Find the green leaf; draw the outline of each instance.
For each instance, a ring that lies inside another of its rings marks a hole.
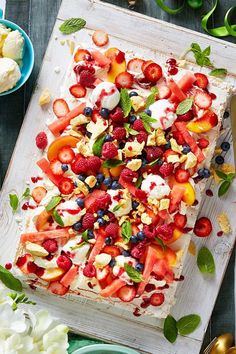
[[[123,225],[122,223],[121,231],[122,237],[125,242],[128,243],[132,235],[132,227],[130,221],[124,221]]]
[[[228,173],[227,176],[227,181],[231,181],[230,182],[235,178],[235,173]]]
[[[210,46],[206,48],[202,51],[202,50],[199,45],[200,44],[194,43],[192,43],[191,46],[190,51],[194,52],[193,53],[197,64],[201,66],[206,66],[213,67],[212,61],[211,63],[209,56],[211,51],[211,50]]]
[[[124,162],[120,160],[116,159],[108,159],[110,160],[106,160],[103,164],[102,166],[108,168],[116,167],[124,164]]]
[[[86,22],[84,19],[80,18],[71,18],[69,19],[68,19],[61,24],[59,28],[60,31],[65,34],[70,34],[78,31],[85,27],[86,23]]]
[[[23,198],[27,198],[31,196],[30,192],[30,188],[28,187],[27,187],[22,195]]]
[[[219,69],[214,69],[208,74],[211,76],[222,78],[224,78],[227,74],[227,70],[223,68],[217,68]]]
[[[94,155],[98,156],[99,158],[101,155],[102,151],[102,147],[104,143],[105,138],[104,134],[103,136],[99,137],[93,145],[92,150]]]
[[[222,182],[218,190],[218,197],[220,197],[227,193],[228,189],[229,190],[231,183],[232,182],[225,180],[227,181]]]
[[[122,88],[120,92],[120,105],[124,113],[124,117],[126,117],[128,116],[130,112],[132,107],[132,103],[130,98],[129,95],[128,90],[124,88]]]
[[[86,242],[88,242],[88,230],[85,230],[82,234],[82,239]]]
[[[21,293],[17,298],[15,301],[17,304],[20,303],[24,302],[25,297],[26,297],[25,293]]]
[[[166,246],[161,238],[160,238],[156,236],[155,239],[160,245],[163,249],[165,251],[166,250]]]
[[[155,166],[158,162],[159,160],[160,162],[160,158],[157,159],[149,163],[148,166],[151,166],[149,167]]]
[[[153,92],[147,97],[145,105],[147,109],[150,105],[152,105],[156,100],[156,96],[158,93],[158,88],[154,86],[154,87],[151,88],[151,92]]]
[[[226,174],[219,170],[215,170],[216,173],[218,177],[222,179],[222,180],[226,180],[227,178],[227,174]]]
[[[78,249],[82,247],[87,244],[87,241],[84,241],[79,244],[72,247],[70,247],[71,251]]]
[[[199,325],[201,321],[201,319],[199,315],[194,314],[190,314],[179,319],[176,324],[179,334],[183,336],[189,335],[191,333],[196,330],[196,329]]]
[[[134,136],[139,134],[139,132],[131,128],[130,129],[130,124],[126,123],[124,123],[124,128],[125,128],[127,133],[131,135],[135,135]]]
[[[143,121],[143,125],[145,129],[147,132],[148,133],[150,134],[152,132],[151,127],[149,123],[145,121]]]
[[[19,199],[17,195],[15,194],[9,194],[10,201],[10,205],[14,213],[18,208],[19,204]]]
[[[142,274],[135,269],[135,268],[130,265],[126,263],[124,264],[124,268],[126,272],[132,281],[136,283],[140,283],[143,279]]]
[[[61,217],[57,211],[58,210],[54,209],[52,215],[52,216],[56,223],[57,223],[61,226],[64,226],[64,223]]]
[[[118,211],[121,207],[122,209],[122,205],[118,204],[113,208],[112,212],[115,212]]]
[[[140,114],[139,112],[139,117],[143,120],[141,121],[145,121],[149,123],[155,123],[157,120],[154,118],[150,117],[147,113],[143,112],[141,112]]]
[[[15,278],[11,272],[10,272],[6,269],[0,265],[0,279],[5,286],[10,289],[16,291],[22,291],[22,285],[19,279]]]
[[[203,273],[211,273],[211,274],[215,272],[215,262],[212,254],[208,248],[204,246],[199,250],[197,258],[197,263],[199,270]]]
[[[15,300],[17,298],[18,294],[15,292],[13,293],[8,293],[7,295],[13,300]]]
[[[141,186],[143,178],[141,177],[143,176],[139,176],[136,182],[135,183],[135,187],[138,188]]]
[[[171,343],[173,343],[176,341],[178,334],[177,326],[176,325],[177,323],[175,319],[170,315],[168,315],[165,320],[164,322],[164,326],[163,330],[165,338]]]
[[[192,98],[188,98],[179,103],[178,107],[177,105],[176,114],[178,115],[182,115],[188,112],[191,108],[193,104],[193,100]]]
[[[45,208],[47,210],[45,211],[50,211],[56,207],[60,202],[62,198],[59,196],[55,196],[51,198],[51,199]]]

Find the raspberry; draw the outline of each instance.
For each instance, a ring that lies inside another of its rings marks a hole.
[[[151,226],[145,225],[144,224],[143,231],[144,233],[147,238],[151,239],[155,237],[155,234],[152,229]]]
[[[38,133],[35,139],[36,143],[36,146],[40,149],[44,150],[46,147],[48,143],[48,141],[47,136],[45,132],[42,132]]]
[[[58,245],[56,240],[52,239],[47,239],[49,240],[44,241],[42,245],[45,249],[47,251],[50,253],[55,253],[58,249]]]
[[[137,141],[140,143],[144,142],[146,143],[148,136],[148,134],[146,132],[142,131],[136,136]]]
[[[143,123],[141,119],[137,119],[137,121],[136,119],[133,125],[133,129],[137,131],[144,131],[145,133],[145,129]]]
[[[93,66],[86,65],[82,64],[83,65],[79,64],[75,66],[73,70],[74,70],[75,74],[79,75],[79,73],[80,75],[82,71],[88,71],[92,74],[95,74],[95,70]]]
[[[149,147],[146,149],[147,157],[147,161],[150,162],[155,160],[159,158],[163,155],[163,152],[161,148],[157,147]]]
[[[166,241],[171,239],[173,235],[173,232],[174,228],[172,224],[164,224],[156,227],[155,233],[157,237],[161,238],[162,240]]]
[[[91,156],[93,157],[89,157],[87,161],[88,169],[95,173],[99,170],[101,166],[101,162],[100,158],[96,156]]]
[[[86,173],[88,169],[88,164],[86,159],[84,158],[78,157],[80,158],[76,157],[78,158],[75,158],[71,164],[71,168],[72,170],[75,174]]]
[[[89,70],[83,70],[82,72],[81,70],[80,77],[80,84],[84,87],[92,88],[94,87],[93,85],[96,78],[95,77],[94,73],[93,73]]]
[[[28,272],[29,270],[29,273],[36,273],[37,269],[37,266],[34,262],[30,261],[29,263],[28,261],[27,268]]]
[[[200,140],[199,138],[197,142],[199,147],[199,148],[203,149],[207,147],[209,145],[209,141],[208,140],[204,138],[200,138]]]
[[[91,213],[86,213],[83,218],[82,221],[82,225],[84,229],[93,229],[94,223],[96,219],[95,218],[93,214]]]
[[[114,139],[119,140],[117,141],[121,141],[125,139],[126,137],[126,132],[125,128],[121,127],[117,127],[113,130],[112,134]]]
[[[96,269],[92,263],[89,263],[84,267],[83,271],[83,275],[87,277],[91,278],[96,276]]]
[[[105,142],[102,148],[102,153],[103,157],[107,159],[111,159],[115,157],[116,156],[117,156],[118,151],[116,146],[111,142]]]
[[[124,168],[121,173],[121,177],[125,180],[123,181],[130,182],[134,182],[134,178],[138,178],[138,173],[133,171],[128,168]]]
[[[110,118],[113,122],[114,123],[123,123],[124,115],[124,114],[121,108],[120,107],[116,107],[115,110],[112,111],[109,116]]]
[[[105,193],[105,195],[100,197],[94,201],[93,206],[92,206],[95,212],[100,209],[107,209],[111,202],[111,198],[109,194],[107,193]]]
[[[60,255],[57,259],[57,263],[58,267],[66,271],[67,271],[71,268],[72,264],[72,262],[70,258],[65,255]]]
[[[111,238],[116,238],[118,236],[119,228],[118,224],[114,223],[110,223],[110,224],[106,226],[105,230],[106,236],[113,237]]]
[[[145,242],[141,242],[131,250],[131,253],[132,257],[136,258],[137,259],[141,258],[144,255],[145,251]]]
[[[171,163],[165,163],[167,162],[163,163],[163,165],[161,165],[159,171],[162,175],[163,177],[167,177],[171,175],[172,175],[174,167],[175,166]]]

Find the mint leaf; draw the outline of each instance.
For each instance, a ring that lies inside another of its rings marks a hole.
[[[185,101],[180,102],[178,106],[177,105],[176,114],[178,115],[182,115],[188,112],[191,108],[193,104],[193,100],[192,98],[188,98],[184,100]]]
[[[59,196],[55,196],[53,197],[52,197],[50,201],[45,208],[47,210],[45,211],[50,211],[56,207],[60,202],[62,198]]]
[[[103,164],[102,166],[106,168],[110,168],[119,166],[124,164],[124,162],[120,160],[116,159],[108,159],[110,160],[106,160]]]
[[[214,69],[208,74],[211,76],[222,78],[224,78],[227,74],[227,70],[223,68],[219,68],[217,69],[218,68]]]
[[[213,65],[209,57],[211,50],[210,46],[209,46],[203,50],[201,48],[198,43],[192,43],[191,46],[190,51],[192,51],[194,55],[196,62],[198,65],[203,66],[213,67]]]
[[[227,175],[227,179],[226,177],[227,181],[229,181],[231,182],[235,177],[235,173],[228,173]]]
[[[57,223],[61,226],[64,226],[64,223],[61,217],[57,211],[58,210],[54,209],[52,215],[52,216],[56,223]]]
[[[0,264],[0,279],[5,286],[10,289],[16,291],[22,291],[22,285],[19,279],[15,278],[11,272],[10,272],[2,266]]]
[[[160,238],[156,236],[155,239],[163,249],[165,251],[166,250],[166,246],[161,238]]]
[[[227,174],[226,174],[219,170],[215,170],[216,173],[218,177],[222,179],[222,180],[226,180],[227,178]]]
[[[85,230],[82,234],[82,239],[86,242],[88,242],[88,230]]]
[[[71,251],[78,249],[82,247],[83,247],[83,246],[88,244],[87,241],[84,241],[79,244],[72,247],[70,247]]]
[[[122,206],[123,205],[118,204],[113,208],[112,212],[115,212],[119,210]]]
[[[194,331],[196,330],[196,329],[199,325],[201,321],[201,319],[199,315],[194,314],[190,314],[179,319],[176,324],[178,331],[180,335],[185,336],[190,334]]]
[[[98,156],[99,158],[101,155],[102,151],[102,147],[104,143],[105,138],[104,134],[103,136],[99,137],[93,145],[92,150],[94,155]]]
[[[220,197],[227,193],[228,189],[229,190],[231,183],[230,181],[224,180],[226,181],[222,182],[218,190],[218,196]]]
[[[28,187],[27,187],[22,195],[23,198],[27,198],[31,196],[30,192],[30,188]]]
[[[125,242],[128,243],[132,235],[132,227],[130,221],[124,221],[123,225],[122,223],[121,231],[122,237]]]
[[[124,117],[126,117],[128,116],[130,112],[132,107],[132,103],[130,98],[129,95],[128,90],[124,88],[122,88],[120,92],[120,105],[124,113]]]
[[[71,18],[66,20],[60,25],[59,29],[62,33],[66,34],[70,34],[78,31],[85,27],[86,23],[86,22],[84,19],[80,18]]]
[[[151,92],[153,92],[147,97],[145,105],[147,109],[150,105],[152,105],[156,100],[156,96],[158,93],[158,88],[154,86],[154,87],[151,88]]]
[[[203,273],[211,273],[211,274],[215,272],[215,262],[212,254],[208,248],[204,246],[199,250],[197,258],[197,263],[199,270]]]
[[[143,178],[141,177],[143,176],[139,176],[136,182],[135,183],[135,187],[138,188],[141,186]]]
[[[136,283],[140,283],[143,279],[142,274],[135,269],[135,268],[130,265],[126,263],[124,264],[124,268],[126,272],[132,281]]]
[[[160,158],[157,159],[149,163],[148,166],[152,167],[156,165],[158,162],[159,160],[160,162]]]
[[[176,341],[178,334],[178,330],[176,325],[177,323],[175,319],[170,315],[168,315],[165,320],[164,322],[164,326],[163,331],[165,337],[170,343],[174,343]]]
[[[19,204],[19,199],[17,195],[15,194],[9,194],[10,201],[10,205],[14,213],[18,208]]]
[[[157,120],[151,117],[147,114],[145,112],[141,112],[140,114],[139,112],[139,117],[140,117],[143,123],[145,130],[149,133],[153,132],[152,131],[150,123],[155,122],[157,122],[155,121]]]
[[[128,123],[124,123],[124,128],[125,128],[128,135],[131,134],[129,135],[134,135],[134,136],[139,134],[139,132],[131,128],[130,129],[130,124]]]

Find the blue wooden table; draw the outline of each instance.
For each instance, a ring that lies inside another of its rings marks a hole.
[[[33,43],[35,50],[35,64],[33,72],[28,82],[18,91],[10,95],[6,96],[0,98],[0,182],[2,182],[7,169],[12,152],[32,93],[42,61],[45,50],[60,6],[61,0],[7,0],[6,18],[20,25],[29,35]],[[229,332],[234,333],[235,329],[234,295],[234,253],[230,261],[227,272],[218,297],[205,339],[205,343],[209,342],[211,338],[224,332]],[[200,24],[201,15],[211,8],[215,0],[205,0],[203,9],[195,11],[188,8],[181,13],[175,16],[171,16],[160,10],[156,5],[154,0],[137,0],[136,10],[147,15],[152,16],[173,23],[190,28],[197,31],[202,31]],[[223,16],[226,12],[228,8],[234,5],[236,0],[221,0],[219,5],[211,20],[211,25],[222,25],[223,21]],[[123,7],[127,7],[127,0],[108,0],[107,2],[115,4]],[[175,6],[183,1],[166,0],[166,3]],[[236,38],[224,38],[235,43],[236,43]],[[134,31],[134,27],[129,30]]]

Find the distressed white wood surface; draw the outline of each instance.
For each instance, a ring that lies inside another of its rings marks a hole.
[[[234,82],[236,75],[236,68],[233,60],[236,56],[236,46],[230,43],[208,37],[204,35],[116,7],[96,1],[82,0],[63,0],[55,26],[43,63],[36,90],[31,100],[16,146],[3,187],[1,197],[0,249],[1,249],[0,263],[3,264],[14,258],[15,250],[20,232],[10,209],[8,198],[9,193],[17,192],[21,194],[29,177],[39,174],[34,161],[40,158],[40,154],[35,147],[34,138],[40,130],[45,130],[45,124],[52,116],[51,110],[46,109],[42,110],[38,105],[38,98],[42,89],[48,87],[55,98],[59,93],[59,88],[63,81],[64,73],[70,59],[69,48],[60,44],[60,39],[64,38],[57,29],[61,21],[70,17],[84,17],[87,21],[87,28],[70,37],[77,42],[88,41],[88,34],[94,29],[100,28],[105,30],[109,33],[112,45],[128,50],[133,50],[143,55],[155,57],[158,51],[171,55],[179,56],[192,42],[197,42],[204,47],[210,44],[212,48],[212,57],[217,67],[226,67],[231,74],[229,81]],[[205,243],[212,251],[216,262],[216,274],[212,277],[205,277],[198,270],[196,266],[196,260],[193,256],[188,255],[184,268],[185,281],[179,284],[177,291],[177,302],[172,311],[176,318],[189,313],[197,313],[201,315],[202,323],[198,330],[188,337],[179,337],[175,345],[169,344],[163,337],[158,320],[141,317],[135,317],[124,311],[88,301],[70,301],[45,294],[32,293],[39,306],[45,306],[62,319],[75,331],[109,341],[121,343],[151,354],[194,354],[199,352],[201,344],[225,271],[234,243],[236,222],[235,217],[236,208],[235,197],[236,183],[231,188],[229,195],[221,200],[216,197],[204,198],[201,214],[209,216],[213,222],[214,230],[213,234],[209,239],[203,240],[193,237],[198,247]],[[231,235],[218,238],[215,233],[219,230],[215,217],[223,210],[227,212],[231,222],[233,231]],[[227,162],[233,162],[231,150],[227,155]],[[54,69],[57,65],[61,68],[60,73],[56,74]],[[227,252],[219,253],[219,249],[224,247]],[[228,140],[232,139],[228,133]],[[216,189],[212,190],[216,196]]]

